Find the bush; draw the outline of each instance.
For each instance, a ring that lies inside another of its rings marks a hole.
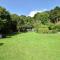
[[[41,26],[37,29],[35,30],[39,33],[48,33],[49,31],[48,27],[45,25],[39,25]]]
[[[49,31],[49,29],[47,28],[39,28],[38,31],[38,33],[48,33]]]
[[[55,25],[56,24],[50,23],[48,25],[49,32],[47,33],[57,33],[57,31]]]
[[[60,22],[59,22],[55,24],[55,30],[60,31]]]
[[[54,30],[55,29],[55,25],[53,23],[49,23],[48,26],[49,30]]]
[[[55,30],[49,30],[48,34],[49,33],[57,33],[57,31]]]

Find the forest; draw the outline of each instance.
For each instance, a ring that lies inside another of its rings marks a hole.
[[[7,34],[5,35],[18,32],[26,32],[33,31],[39,33],[55,33],[60,31],[60,7],[58,6],[57,6],[54,8],[48,11],[46,11],[39,13],[38,11],[38,13],[34,15],[34,17],[27,16],[23,15],[20,15],[20,16],[16,14],[12,14],[5,8],[0,6],[0,34]]]

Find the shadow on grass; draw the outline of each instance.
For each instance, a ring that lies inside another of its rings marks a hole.
[[[5,43],[0,43],[0,46],[3,46],[4,44]]]
[[[21,33],[10,33],[12,34],[8,34],[7,37],[8,38],[10,38],[12,36],[20,34]]]
[[[1,38],[3,39],[8,38],[12,38],[11,37],[22,33],[10,33],[12,34],[7,34],[6,37]]]
[[[17,32],[19,33],[16,32],[14,33],[3,35],[3,37],[1,38],[0,39],[10,38],[13,36],[20,34],[22,34],[22,32]]]

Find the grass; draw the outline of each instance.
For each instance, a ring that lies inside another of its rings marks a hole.
[[[60,34],[39,34],[32,32],[28,32],[30,33],[25,33],[19,34],[12,36],[11,37],[11,38],[0,39],[0,60],[60,60]]]

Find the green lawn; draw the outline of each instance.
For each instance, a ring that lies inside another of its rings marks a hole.
[[[40,34],[32,32],[28,32],[30,33],[24,33],[15,35],[10,37],[11,38],[0,39],[0,60],[60,60],[60,34]]]

